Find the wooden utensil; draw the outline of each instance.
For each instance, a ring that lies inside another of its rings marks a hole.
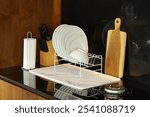
[[[126,44],[126,40],[127,36],[126,32],[120,31],[121,24],[121,20],[120,18],[116,18],[114,23],[115,25],[115,29],[113,30],[109,30],[107,34],[107,44],[106,49],[105,66],[105,74],[111,75],[119,78],[122,78],[124,73],[124,66],[125,56]]]

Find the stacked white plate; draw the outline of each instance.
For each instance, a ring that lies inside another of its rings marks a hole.
[[[78,50],[76,51],[80,50],[84,51],[83,52],[88,54],[88,43],[87,38],[84,32],[80,27],[72,25],[62,24],[63,25],[59,25],[54,31],[52,37],[52,42],[54,49],[58,56],[60,56],[62,58],[69,60],[71,63],[73,59],[72,58],[70,55],[72,52]],[[85,61],[80,61],[83,62]]]

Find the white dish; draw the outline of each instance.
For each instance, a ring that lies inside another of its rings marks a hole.
[[[81,37],[78,33],[70,32],[69,34],[65,36],[65,41],[66,53],[69,54],[71,53],[69,53],[70,49],[69,51],[70,48],[70,43],[71,45],[72,41],[77,40],[80,42],[80,39]],[[83,41],[82,38],[81,40]]]
[[[66,56],[63,54],[64,49],[63,49],[63,46],[62,46],[61,42],[62,44],[63,38],[62,38],[62,30],[64,29],[64,27],[62,27],[59,30],[56,36],[56,44],[57,46],[56,47],[57,47],[57,51],[56,52],[60,57],[62,57],[62,58]],[[63,51],[62,51],[63,50]]]
[[[85,43],[83,39],[82,41],[82,37],[84,36],[77,34],[79,35],[77,35],[73,34],[75,35],[70,35],[69,39],[70,38],[67,42],[66,45],[66,49],[68,56],[73,50],[80,49],[81,49],[85,51],[86,52],[88,52],[88,44],[87,46],[86,41]]]
[[[69,54],[74,50],[79,49],[81,49],[85,51],[86,52],[88,52],[88,47],[87,38],[85,34],[82,30],[82,29],[76,26],[72,26],[68,27],[67,35],[64,37],[65,43],[66,53],[67,53],[66,57],[69,58],[70,62],[72,62]]]
[[[81,49],[87,52],[88,52],[88,45],[87,38],[85,34],[82,29],[76,26],[72,25],[69,25],[63,24],[59,26],[55,29],[55,30],[52,37],[53,46],[55,51],[58,55],[59,56],[63,58],[67,58],[69,59],[70,55],[69,57],[70,52],[76,49]]]
[[[63,57],[68,58],[70,53],[70,51],[74,50],[73,49],[77,49],[78,47],[85,50],[85,51],[89,51],[88,50],[88,46],[85,47],[86,44],[87,46],[87,39],[83,31],[79,27],[71,25],[67,25],[66,27],[62,27],[64,28],[60,31],[60,35],[58,36],[62,36],[60,38],[62,39],[60,43],[59,42],[59,47],[61,47],[61,50],[60,50],[62,54],[62,56],[65,56]],[[77,44],[72,47],[72,50],[67,50],[71,48],[67,45],[68,40],[70,43],[70,40],[74,41],[76,38],[73,37],[76,36],[77,38],[77,35],[79,39],[78,40],[78,44]],[[86,48],[87,48],[87,49],[83,49]]]
[[[70,57],[71,57],[77,61],[77,62],[81,62],[87,64],[88,64],[89,58],[88,57],[88,53],[80,49],[77,49],[75,50],[70,53]]]
[[[59,40],[59,38],[57,38],[58,33],[60,29],[62,26],[63,25],[58,26],[54,31],[52,37],[52,43],[55,50],[55,52],[59,53],[58,52],[57,43],[57,40]]]
[[[60,32],[59,37],[60,35],[61,41],[57,43],[59,43],[59,47],[61,47],[61,49],[59,50],[61,54],[61,58],[63,56],[65,58],[67,58],[68,54],[67,56],[65,41],[65,37],[71,32],[68,32],[67,29],[71,26],[65,26],[67,27],[63,27],[63,28]]]
[[[65,24],[61,24],[63,25],[59,25],[54,31],[52,37],[52,41],[55,52],[61,57],[64,57],[62,52],[61,50],[62,46],[61,48],[60,43],[62,43],[62,36],[60,35],[62,35],[61,31],[66,27],[69,25]]]

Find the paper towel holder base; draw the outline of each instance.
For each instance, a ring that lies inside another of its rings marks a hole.
[[[27,71],[32,70],[37,68],[26,69],[28,68],[21,67],[22,70]]]

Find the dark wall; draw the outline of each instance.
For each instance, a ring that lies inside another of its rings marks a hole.
[[[128,35],[126,60],[125,71],[125,75],[130,76],[142,77],[144,75],[148,75],[150,78],[150,12],[149,14],[150,8],[150,1],[148,0],[63,0],[62,3],[62,23],[72,24],[80,26],[85,32],[88,38],[90,52],[91,52],[105,56],[106,37],[106,33],[108,29],[113,28],[113,22],[116,17],[121,17],[123,22],[122,30],[126,31]]]
[[[98,54],[99,52],[103,51],[102,48],[98,48],[102,46],[103,46],[101,42],[102,41],[100,36],[102,35],[101,33],[104,26],[107,22],[114,20],[114,18],[120,14],[121,5],[121,1],[119,0],[102,0],[104,1],[98,0],[63,0],[62,3],[62,23],[72,24],[80,26],[86,33],[89,42],[90,52],[94,52]],[[97,43],[96,45],[94,44]],[[95,46],[97,47],[92,47]]]
[[[146,75],[150,77],[150,12],[149,14],[150,8],[150,1],[146,0],[145,1],[141,0],[126,0],[126,3],[122,6],[124,13],[123,15],[125,19],[125,24],[126,30],[128,34],[128,51],[127,49],[128,55],[128,74],[131,76],[137,76],[141,77]]]

